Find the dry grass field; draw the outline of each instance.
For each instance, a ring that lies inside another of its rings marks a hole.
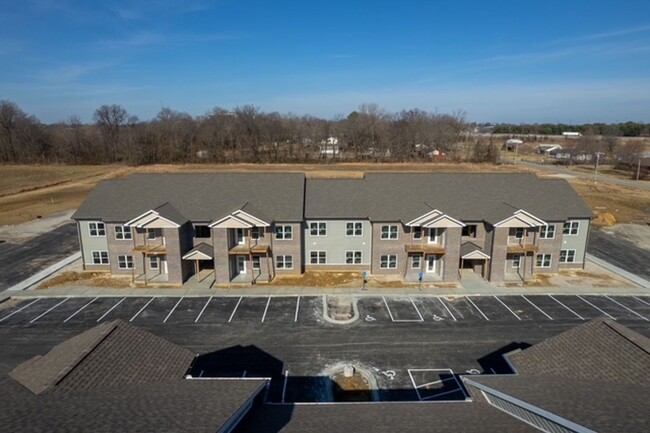
[[[17,224],[77,207],[96,184],[103,179],[126,177],[132,173],[221,172],[303,172],[309,177],[357,178],[362,176],[364,172],[415,172],[419,173],[450,172],[530,172],[534,170],[519,166],[503,165],[434,163],[333,163],[329,164],[242,164],[158,165],[137,167],[115,166],[69,166],[59,165],[37,166],[0,166],[0,225]],[[595,185],[590,181],[571,178],[570,183],[596,212],[611,212],[619,222],[643,222],[646,217],[644,210],[650,208],[650,196],[647,192],[599,183]]]

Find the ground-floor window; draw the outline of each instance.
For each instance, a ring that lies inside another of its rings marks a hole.
[[[420,269],[421,267],[421,260],[422,256],[418,254],[412,256],[411,264],[411,268],[414,269]]]
[[[437,271],[438,256],[432,255],[428,255],[426,258],[426,271],[429,273],[433,273]]]
[[[383,269],[396,269],[397,267],[397,255],[381,255],[380,258],[380,268]]]
[[[130,255],[118,255],[118,268],[121,269],[132,269],[133,267],[133,257]]]
[[[562,250],[560,251],[559,262],[562,263],[573,263],[575,262],[575,258],[576,250]]]
[[[159,269],[159,260],[157,256],[149,256],[149,261],[150,269],[155,270]]]
[[[310,251],[310,263],[313,264],[326,264],[326,251]]]
[[[252,258],[252,269],[254,270],[258,270],[261,268],[260,261],[260,256],[254,255]]]
[[[548,268],[551,266],[552,254],[538,254],[536,257],[536,267],[541,268]]]
[[[517,269],[519,269],[521,265],[521,255],[517,254],[516,254],[512,256],[512,268]]]
[[[362,251],[346,251],[346,264],[361,264],[362,262]]]
[[[293,256],[291,255],[278,255],[280,256],[276,256],[276,268],[279,269],[293,269]]]
[[[109,264],[109,260],[108,253],[107,251],[92,251],[92,263],[97,265],[108,264]]]

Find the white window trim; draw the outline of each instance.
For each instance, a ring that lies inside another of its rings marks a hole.
[[[439,228],[429,228],[429,233],[427,237],[427,241],[429,245],[430,244],[437,245],[441,243],[442,234],[442,230]],[[436,233],[432,241],[431,237],[431,233]]]
[[[134,264],[133,257],[132,255],[118,255],[117,257],[118,265],[118,269],[132,269],[134,268]],[[124,259],[122,262],[120,259],[122,256]],[[129,261],[128,259],[130,256],[130,267],[129,265]]]
[[[236,228],[235,231],[235,236],[237,243],[237,245],[245,245],[247,236],[246,235],[246,229],[244,228]],[[241,238],[239,238],[239,233],[240,229],[242,234]]]
[[[292,240],[293,238],[293,227],[290,225],[278,225],[274,228],[276,229],[275,234],[275,239],[280,241],[285,240]],[[282,237],[278,239],[278,228],[280,228],[282,233]],[[287,238],[287,233],[286,228],[289,228],[290,235]]]
[[[559,263],[566,264],[571,264],[576,263],[576,249],[564,249],[560,251],[559,259]],[[569,261],[568,260],[569,252],[573,251],[573,260]],[[562,251],[566,251],[566,254],[564,258],[564,262],[562,259]]]
[[[121,240],[119,241],[127,240],[125,241],[132,240],[132,231],[130,226],[119,225],[115,225],[117,226],[114,226],[114,230],[115,240]],[[117,230],[119,229],[123,230],[121,232],[122,238],[118,237],[118,233]],[[130,234],[128,238],[124,237],[125,233],[126,233]]]
[[[436,255],[427,255],[425,258],[425,269],[426,273],[435,273],[437,272],[439,257],[438,259]],[[429,269],[429,258],[433,256],[433,269]]]
[[[88,233],[90,237],[106,237],[106,226],[104,222],[99,221],[88,222]],[[95,230],[98,234],[94,235],[92,233],[91,225],[95,225]],[[99,225],[102,225],[104,234],[102,235],[100,234]]]
[[[318,265],[327,264],[327,251],[325,250],[311,250],[309,251],[310,263],[312,265]],[[316,262],[315,264],[312,260],[312,254],[316,253]],[[324,263],[320,263],[321,255],[322,253],[324,256]]]
[[[95,265],[110,265],[110,257],[107,250],[92,250],[91,253],[91,262],[88,264]],[[106,263],[101,263],[101,254],[102,252],[106,253],[107,260]],[[94,260],[94,253],[99,253],[100,261],[100,263],[95,263]]]
[[[348,265],[358,265],[363,264],[363,251],[361,250],[346,250],[345,253],[345,264]],[[352,263],[347,263],[348,257],[348,253],[352,253]],[[360,253],[360,256],[359,261],[357,264],[355,260],[356,260],[355,253]]]
[[[158,257],[154,255],[150,255],[152,256],[149,256],[149,268],[152,270],[156,270],[160,269],[160,261]],[[155,266],[152,265],[155,263]],[[151,260],[154,259],[156,260]]]
[[[570,225],[569,229],[569,233],[564,233],[564,224],[563,227],[563,236],[578,236],[580,232],[580,221],[573,220],[569,220],[565,222],[565,224],[569,223]],[[571,233],[572,229],[572,227],[574,223],[577,224],[576,233],[574,234]]]
[[[157,233],[157,229],[155,228],[147,228],[146,230],[146,234],[147,240],[154,240],[158,238]],[[154,236],[152,238],[150,235],[152,232]]]
[[[514,236],[513,234],[514,239],[521,240],[526,238],[526,230],[523,228],[519,227],[515,227],[514,230]],[[520,229],[521,231],[521,237],[519,237],[518,238],[517,233]]]
[[[345,226],[345,235],[348,237],[358,237],[363,236],[363,222],[359,221],[346,221]],[[348,228],[348,224],[352,224],[353,226],[352,230],[352,234],[347,234]],[[361,225],[361,232],[360,234],[356,234],[356,226],[357,224]]]
[[[259,240],[262,236],[262,232],[260,227],[252,227],[250,230],[251,241],[252,240]],[[255,235],[254,237],[253,233],[255,230],[257,233],[256,237]]]
[[[278,255],[276,258],[276,269],[281,269],[279,270],[286,269],[293,269],[293,255]],[[286,257],[290,257],[291,264],[290,268],[286,266]],[[278,266],[280,262],[280,257],[282,257],[282,262],[283,266],[282,267],[278,267]]]
[[[555,225],[551,224],[550,224],[546,226],[542,226],[540,229],[540,239],[549,240],[555,239],[555,235],[556,229]],[[544,233],[548,233],[548,228],[551,228],[549,227],[553,227],[553,236],[551,237],[543,237],[542,234],[542,229],[546,228],[546,232]]]
[[[512,266],[510,266],[514,269],[520,269],[521,267],[521,261],[522,255],[520,254],[513,254],[512,259]]]
[[[328,229],[326,221],[311,221],[310,220],[308,230],[309,228],[309,236],[312,237],[326,237]],[[320,232],[320,224],[325,224],[325,234],[321,235]],[[312,224],[316,224],[317,225],[316,234],[312,234],[312,230],[311,229]]]
[[[382,224],[380,228],[380,240],[398,240],[399,238],[399,226],[396,224]],[[388,227],[388,237],[384,238],[383,235],[383,227]],[[392,231],[391,232],[391,227],[395,227],[396,231],[395,232],[396,236],[395,238],[391,238],[390,236]]]
[[[380,256],[380,269],[397,269],[398,267],[398,258],[397,254],[383,254],[381,255]],[[395,266],[391,268],[390,264],[391,260],[390,259],[391,257],[395,257]],[[386,265],[384,268],[382,265],[382,256],[386,256],[387,260],[386,261]]]
[[[543,254],[537,254],[536,258],[535,259],[535,267],[538,268],[551,268],[552,264],[552,258],[553,254],[545,253],[541,253]],[[549,257],[548,265],[544,265],[544,259],[545,255]],[[537,264],[537,258],[539,257],[542,256],[541,266]]]
[[[422,227],[413,227],[412,236],[413,240],[421,240],[422,238],[423,231]],[[419,237],[416,237],[416,229],[419,229]]]
[[[420,254],[415,254],[412,256],[411,263],[411,269],[421,269],[422,265],[422,255]],[[414,260],[417,256],[418,262],[418,264],[419,265],[415,266],[415,260]]]
[[[252,257],[252,261],[251,266],[252,270],[261,270],[261,257],[258,255],[253,255]],[[256,263],[257,261],[257,265]]]

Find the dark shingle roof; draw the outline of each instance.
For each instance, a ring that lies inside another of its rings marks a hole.
[[[123,180],[106,180],[99,183],[73,215],[73,219],[98,219],[110,222],[125,222],[147,211],[168,203],[182,216],[193,221],[207,222],[219,219],[228,214],[245,206],[249,212],[260,218],[264,217],[278,221],[302,221],[304,192],[304,174],[292,174],[218,173],[214,174],[194,173],[192,174],[137,174]]]
[[[562,221],[572,217],[590,218],[593,214],[583,201],[565,180],[559,179],[540,179],[534,174],[457,173],[423,174],[374,173],[368,174],[362,179],[306,179],[305,212],[306,219],[329,218],[367,218],[378,221],[410,221],[433,209],[437,209],[457,219],[468,221],[487,221],[493,223],[503,220],[517,210],[523,209],[546,221]]]
[[[297,433],[366,432],[381,433],[406,432],[447,432],[482,433],[487,431],[517,433],[522,432],[537,432],[537,430],[484,403],[447,402],[449,403],[377,403],[355,404],[287,405],[265,405],[252,411],[235,431],[239,433],[264,433],[268,432]]]
[[[117,321],[103,323],[56,346],[45,355],[36,357],[16,367],[9,375],[35,394],[104,388],[125,384],[133,384],[160,381],[183,377],[196,355],[186,349],[122,321]]]

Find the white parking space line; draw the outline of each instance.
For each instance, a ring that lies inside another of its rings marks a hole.
[[[247,374],[247,370],[244,370],[242,377],[243,378],[245,378]]]
[[[63,323],[67,323],[68,321],[74,317],[80,312],[90,305],[99,298],[97,297],[96,297],[84,305],[71,315],[63,321]]]
[[[613,320],[618,320],[608,313],[604,311],[592,303],[585,299],[581,296],[580,295],[576,295],[579,299],[583,300],[583,301],[602,313],[607,316]]]
[[[388,311],[390,317],[393,322],[395,322],[395,320],[389,307],[385,298],[385,297],[382,296],[383,301]]]
[[[298,296],[296,303],[295,314],[294,318],[294,322],[297,322],[298,318],[300,303],[300,296]]]
[[[106,316],[114,309],[123,302],[126,298],[127,297],[124,297],[114,305],[100,317],[97,320],[98,323],[100,321]]]
[[[135,314],[129,321],[130,322],[132,322],[140,313],[146,309],[146,308],[156,297],[154,296],[136,313]]]
[[[572,313],[579,318],[584,321],[586,319],[580,315],[560,301],[553,296],[549,294],[548,296],[556,302]]]
[[[267,313],[271,300],[272,296],[269,296],[265,307],[263,315],[261,320],[262,324],[265,320],[265,317]]]
[[[282,393],[282,398],[281,402],[284,403],[285,403],[286,388],[287,386],[288,376],[289,370],[286,370],[285,373],[284,377],[284,381]]]
[[[554,320],[552,317],[545,312],[539,307],[527,298],[526,296],[522,295],[520,296],[540,312],[545,315],[548,319],[553,320]]]
[[[412,383],[413,387],[416,392],[417,396],[420,401],[422,401],[422,398],[418,390],[418,388],[416,384],[410,369],[407,370]]]
[[[642,299],[641,299],[636,296],[631,296],[635,299],[641,302],[642,303],[647,305],[650,306],[650,303],[647,302]]]
[[[409,299],[411,302],[417,313],[419,317],[421,322],[425,321],[424,320],[422,315],[411,297],[409,297]]]
[[[195,323],[197,323],[205,310],[212,299],[212,296],[210,296],[203,307],[200,312],[197,316],[194,322]]]
[[[646,321],[650,321],[649,319],[645,317],[640,314],[629,308],[623,304],[613,299],[606,295],[605,296],[606,298],[618,305],[624,308],[637,316],[642,319]]]
[[[430,396],[422,398],[421,401],[425,401],[431,399],[440,397],[448,394],[460,392],[459,391],[465,392],[461,389],[463,388],[459,388],[451,390],[441,393]]]
[[[244,297],[240,297],[230,316],[228,322],[229,323],[231,322],[235,314],[235,313],[243,298]]]
[[[521,318],[507,305],[495,295],[492,296],[498,301],[519,320],[521,320]]]
[[[454,378],[452,377],[448,377],[450,378],[447,378],[431,382],[425,383],[426,384],[421,384],[417,386],[419,388],[428,386],[433,385],[438,383],[442,383],[450,380],[454,380]]]
[[[490,320],[476,305],[470,298],[469,296],[465,296],[465,297],[474,307],[485,319],[485,320],[489,321]]]
[[[67,297],[61,301],[41,314],[30,321],[29,323],[33,323],[53,310],[59,306],[64,303],[69,299],[71,298]]]
[[[199,375],[200,378],[203,377],[204,373],[204,369],[203,371],[202,369]]]
[[[448,307],[443,301],[440,297],[437,297],[438,300],[443,306],[454,321],[457,321],[456,317],[453,314]]]
[[[38,298],[37,298],[31,302],[15,311],[7,315],[0,319],[0,323],[18,313],[22,311],[28,307],[41,300],[42,298],[40,297]]]
[[[466,399],[470,398],[469,397],[468,393],[467,393],[462,385],[459,381],[455,374],[454,375],[452,370],[449,371],[453,374],[453,377]]]
[[[178,306],[181,302],[183,299],[183,297],[182,296],[170,311],[163,321],[163,323],[167,323],[166,322]]]

